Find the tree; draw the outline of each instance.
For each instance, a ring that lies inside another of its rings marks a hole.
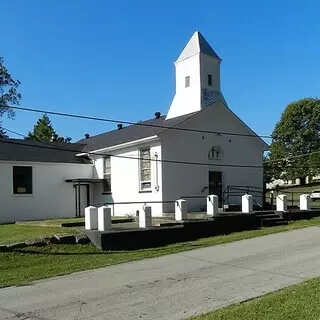
[[[5,131],[1,126],[1,121],[0,124],[0,138],[8,138],[8,137]]]
[[[282,115],[280,120],[276,125],[272,135],[272,142],[270,148],[270,164],[274,178],[291,179],[299,178],[302,184],[307,176],[313,176],[320,173],[320,99],[314,98],[306,98],[292,103],[288,105]],[[283,159],[278,161],[273,160]]]
[[[263,173],[265,174],[263,176],[264,184],[269,183],[272,181],[273,176],[273,172],[271,164],[271,162],[269,162],[269,157],[265,156],[263,156],[263,161],[264,169]]]
[[[28,133],[28,135],[27,139],[34,140],[52,142],[61,142],[68,143],[72,142],[70,137],[63,138],[65,137],[58,136],[58,135],[54,129],[49,118],[45,113],[37,122],[33,129],[33,131]]]
[[[19,103],[22,97],[20,93],[17,90],[20,84],[20,81],[13,78],[4,65],[4,59],[0,56],[0,119],[5,113],[10,118],[14,118],[15,113],[11,107],[19,105]],[[1,121],[0,123],[0,138],[7,137],[5,131],[1,126]]]

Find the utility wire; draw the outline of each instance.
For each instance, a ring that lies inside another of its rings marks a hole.
[[[46,142],[36,140],[44,145],[39,145],[27,143],[28,140],[21,142],[3,139],[1,138],[0,143],[5,143],[30,147],[55,150],[75,153],[82,154],[87,153],[85,154],[91,155],[104,156],[108,156],[116,158],[130,159],[137,160],[145,160],[147,158],[139,157],[127,156],[119,155],[115,155],[107,153],[89,152],[85,152],[82,150],[77,150],[63,147],[61,148],[57,146],[53,146],[54,143]],[[252,165],[248,165],[226,164],[213,164],[200,162],[184,161],[175,160],[157,159],[150,158],[146,160],[166,163],[180,164],[191,165],[208,166],[225,167],[248,168],[253,168],[262,169],[264,166]],[[20,136],[26,138],[24,135],[9,129],[3,128],[5,130],[12,133]],[[66,146],[69,144],[65,144]]]
[[[55,150],[82,154],[85,153],[89,155],[106,156],[117,158],[129,159],[138,160],[145,160],[147,158],[140,157],[136,157],[119,155],[115,155],[106,153],[88,152],[83,152],[83,150],[79,150],[69,149],[64,147],[60,148],[57,146],[52,146],[54,143],[39,141],[45,145],[37,145],[24,142],[13,141],[11,140],[1,139],[0,142],[5,143],[25,146],[28,147],[33,147],[38,148]],[[205,166],[222,167],[245,168],[251,168],[262,169],[264,166],[254,165],[248,165],[228,164],[206,163],[200,162],[184,161],[164,159],[157,159],[151,158],[147,160],[159,162],[176,164],[193,165]],[[3,128],[5,130],[12,133],[20,136],[26,138],[26,136],[22,134],[9,129]],[[306,168],[304,167],[299,165],[299,168]],[[295,166],[290,166],[291,168],[295,168]],[[307,168],[311,166],[306,166]],[[66,146],[69,144],[65,144]],[[24,140],[27,141],[29,140]]]
[[[298,158],[320,153],[320,151],[314,151],[316,152],[312,152],[306,153],[302,155],[288,156],[290,157],[281,158],[277,159],[269,160],[264,161],[264,163],[279,162],[288,160],[294,158]],[[26,138],[26,136],[20,133],[10,130],[6,128],[3,128],[3,129],[16,135],[20,136],[24,138]],[[40,142],[45,143],[45,142],[38,140]]]
[[[172,127],[168,126],[159,125],[142,122],[136,123],[138,122],[133,122],[122,120],[117,120],[98,117],[88,116],[68,113],[37,109],[13,106],[8,107],[17,110],[40,113],[43,114],[53,115],[81,119],[82,119],[114,123],[132,125],[147,127],[161,128],[165,129],[182,131],[202,133],[206,133],[211,134],[235,136],[249,137],[258,138],[256,137],[270,139],[273,138],[269,135],[264,135],[246,134],[230,132],[218,131],[205,130],[188,128],[184,128],[173,126]]]
[[[320,151],[313,151],[315,152],[304,153],[306,154],[298,155],[290,156],[279,159],[269,160],[265,161],[265,163],[274,162],[284,161],[289,160],[294,158],[298,158],[307,156],[315,154],[319,154],[320,152]]]

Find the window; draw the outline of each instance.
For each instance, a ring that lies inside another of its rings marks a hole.
[[[151,164],[150,149],[142,149],[144,150],[140,150],[140,189],[141,191],[146,190],[150,190],[151,188]]]
[[[208,74],[208,85],[211,86],[212,86],[212,75],[210,74]]]
[[[103,166],[103,193],[111,193],[111,158],[110,156],[106,156],[103,160],[104,161]]]
[[[186,88],[190,86],[190,76],[186,76],[188,77],[185,77],[185,86]]]
[[[14,166],[13,169],[13,194],[31,194],[33,193],[32,182],[32,167],[24,166]]]

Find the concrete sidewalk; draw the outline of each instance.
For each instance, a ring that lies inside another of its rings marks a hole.
[[[320,228],[312,227],[227,244],[114,266],[36,282],[27,286],[0,289],[0,319],[76,320],[105,320],[164,319],[168,320],[185,319],[193,315],[258,296],[289,285],[320,275]]]

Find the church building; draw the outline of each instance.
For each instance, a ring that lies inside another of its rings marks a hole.
[[[233,113],[222,94],[220,80],[220,69],[221,59],[199,32],[195,32],[175,62],[176,90],[173,100],[166,115],[150,110],[153,118],[133,125],[125,126],[118,124],[118,129],[91,137],[88,135],[77,143],[57,145],[26,140],[8,139],[0,139],[0,201],[2,205],[0,209],[0,224],[21,220],[32,220],[80,216],[84,215],[84,208],[90,205],[100,206],[106,204],[111,205],[113,215],[138,215],[145,204],[152,205],[152,216],[164,216],[174,213],[176,199],[188,199],[188,212],[206,210],[206,195],[216,194],[219,198],[220,206],[241,204],[241,196],[246,192],[252,193],[255,201],[261,203],[262,197],[251,191],[263,189],[263,154],[269,146],[261,139],[240,119]]]
[[[156,112],[154,118],[135,125],[123,127],[119,124],[119,129],[78,141],[85,145],[82,155],[90,155],[95,166],[95,178],[103,179],[101,183],[90,184],[94,204],[115,203],[112,207],[115,215],[136,215],[143,206],[140,201],[152,206],[153,216],[161,216],[174,212],[174,200],[182,198],[188,199],[188,211],[205,210],[206,196],[211,193],[219,196],[220,204],[240,204],[241,195],[230,195],[227,191],[233,187],[244,187],[248,189],[263,190],[263,154],[269,146],[261,139],[240,119],[230,109],[221,91],[220,74],[221,59],[204,38],[200,32],[195,32],[175,62],[176,92],[166,116]],[[261,203],[261,196],[255,200]]]

